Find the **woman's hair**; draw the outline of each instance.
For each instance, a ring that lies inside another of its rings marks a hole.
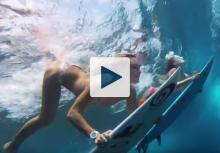
[[[114,57],[128,57],[129,58],[136,57],[136,55],[132,53],[118,53],[114,55],[116,56]]]
[[[134,63],[141,65],[145,65],[147,60],[146,59],[148,55],[147,53],[143,52],[132,53],[124,52],[120,52],[122,53],[117,53],[113,56],[118,57],[125,57],[130,58],[131,62],[131,64]]]
[[[173,58],[169,58],[171,59],[167,60],[167,72],[169,72],[172,68],[176,68],[175,59]]]
[[[169,72],[172,68],[176,68],[178,64],[180,64],[184,63],[184,61],[183,57],[176,55],[175,55],[173,51],[168,51],[170,52],[166,54],[165,58],[167,61],[167,72]]]

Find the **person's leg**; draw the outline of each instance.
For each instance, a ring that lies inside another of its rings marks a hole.
[[[23,141],[30,136],[36,131],[42,127],[48,126],[53,120],[55,116],[59,101],[60,96],[60,92],[61,86],[58,80],[59,70],[59,69],[55,67],[51,67],[46,71],[43,82],[42,99],[42,106],[41,110],[40,115],[31,119],[24,124],[24,125],[17,134],[15,138],[11,141],[5,144],[3,149],[7,152],[16,152],[16,151]]]

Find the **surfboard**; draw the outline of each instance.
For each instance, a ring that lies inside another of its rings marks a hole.
[[[173,103],[163,114],[159,122],[153,126],[151,130],[142,138],[136,147],[136,148],[139,153],[144,152],[142,153],[146,153],[148,145],[150,142],[156,139],[161,139],[161,133],[165,131],[177,118],[190,103],[197,94],[197,93],[201,92],[204,84],[208,76],[211,69],[214,58],[215,57],[211,57],[210,59],[200,72],[200,77],[192,82],[184,88],[184,89],[181,93],[177,95],[176,99],[174,99]],[[160,143],[161,142],[157,143],[160,144]],[[157,140],[160,141],[162,140]]]
[[[144,104],[139,107],[126,118],[115,128],[114,128],[112,133],[111,138],[105,145],[101,146],[97,146],[90,151],[90,153],[125,153],[129,151],[132,147],[136,145],[138,141],[142,138],[145,133],[150,130],[150,129],[155,123],[165,110],[169,107],[171,102],[170,98],[174,91],[178,78],[180,71],[179,67],[170,77],[170,78],[163,83],[156,92],[147,99],[144,103]]]

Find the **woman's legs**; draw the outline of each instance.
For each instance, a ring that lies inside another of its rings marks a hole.
[[[59,69],[56,65],[52,65],[46,72],[44,76],[42,94],[42,106],[41,111],[39,115],[27,121],[17,134],[15,138],[11,141],[5,144],[4,146],[4,150],[8,152],[12,153],[16,152],[18,148],[24,140],[30,136],[36,131],[42,127],[44,127],[50,125],[53,120],[55,116],[59,101],[60,95],[61,86],[58,79],[59,75]]]

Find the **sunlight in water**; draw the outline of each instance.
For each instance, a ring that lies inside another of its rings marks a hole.
[[[216,82],[213,86],[213,88],[210,97],[211,95],[212,101],[213,101],[220,104],[219,102],[220,98],[220,80],[216,81]]]
[[[209,92],[209,99],[210,99],[209,101],[213,103],[214,107],[211,108],[212,112],[214,110],[216,111],[212,113],[215,113],[217,118],[220,119],[220,110],[219,112],[220,108],[220,100],[219,102],[220,98],[220,81],[219,79],[214,81],[213,80],[213,84],[210,91]]]

